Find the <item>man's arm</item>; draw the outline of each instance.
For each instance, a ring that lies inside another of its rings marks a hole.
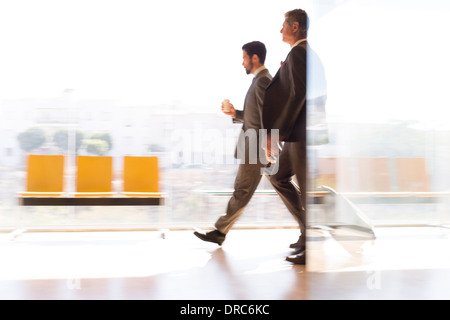
[[[244,121],[244,112],[239,110],[235,110],[235,116],[234,114],[232,121],[233,119],[233,123],[243,123]]]
[[[258,109],[260,122],[260,128],[264,128],[263,117],[263,105],[264,97],[266,89],[269,85],[271,83],[271,79],[267,77],[264,77],[259,80],[255,89],[256,103]]]
[[[231,116],[232,118],[233,123],[243,123],[244,121],[244,117],[243,119],[244,112],[242,111],[236,110],[233,105],[233,104],[230,103],[230,109],[229,111],[225,111],[223,105],[222,106],[222,112],[226,115]]]
[[[284,111],[285,113],[283,128],[284,127],[283,133],[283,138],[289,138],[298,120],[298,119],[306,100],[306,59],[306,50],[301,47],[295,47],[291,53],[291,60],[289,64],[289,76],[292,84],[290,97]]]

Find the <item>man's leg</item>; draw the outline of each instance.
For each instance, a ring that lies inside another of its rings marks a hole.
[[[293,171],[297,180],[300,191],[300,196],[301,200],[300,205],[302,208],[299,218],[303,227],[301,230],[302,234],[298,243],[291,246],[296,249],[294,255],[287,257],[286,260],[296,264],[306,264],[306,237],[307,215],[307,172],[308,174],[307,165],[307,153],[306,144],[303,142],[292,142],[290,145],[290,157]]]
[[[298,223],[301,233],[298,245],[304,248],[306,244],[306,214],[302,199],[303,198],[291,182],[292,177],[295,175],[294,169],[298,169],[297,164],[293,165],[293,161],[296,157],[295,154],[294,143],[290,142],[286,142],[284,145],[279,158],[279,169],[277,173],[270,177],[270,181],[289,211]]]
[[[291,163],[293,166],[293,170],[300,189],[301,205],[303,209],[300,218],[306,229],[307,221],[307,210],[308,198],[307,194],[308,186],[307,184],[308,178],[307,151],[305,142],[292,142],[290,155],[291,159]]]
[[[262,177],[261,172],[261,164],[240,164],[235,181],[234,190],[233,194],[228,203],[226,214],[220,217],[215,224],[216,229],[221,233],[226,235],[242,214],[245,208],[251,199],[260,182]]]
[[[225,241],[226,235],[237,220],[239,219],[254,193],[262,177],[261,170],[262,165],[258,164],[240,164],[235,181],[235,189],[231,198],[228,204],[226,214],[220,217],[215,224],[216,229],[207,233],[195,232],[194,233],[197,237],[204,241],[212,242],[221,245]]]

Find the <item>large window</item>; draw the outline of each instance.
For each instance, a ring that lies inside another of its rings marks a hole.
[[[253,40],[264,41],[268,50],[266,65],[273,76],[289,51],[289,46],[281,41],[280,31],[286,11],[299,7],[308,11],[311,20],[309,42],[320,61],[309,66],[311,74],[324,70],[327,89],[311,97],[310,136],[316,138],[309,149],[311,190],[326,185],[347,197],[375,225],[448,223],[450,184],[448,106],[450,102],[447,93],[450,49],[443,34],[449,27],[450,5],[443,1],[354,1],[338,0],[310,1],[231,1],[220,3],[202,0],[186,1],[123,1],[19,0],[0,4],[0,135],[0,228],[143,227],[210,225],[224,212],[228,198],[208,195],[207,190],[227,190],[232,189],[237,166],[234,156],[234,147],[240,127],[220,112],[220,102],[227,97],[240,109],[251,81],[242,66],[242,45]],[[120,188],[120,173],[123,155],[154,155],[160,158],[162,190],[169,196],[164,207],[145,208],[87,207],[77,208],[19,207],[16,193],[25,187],[25,155],[30,154],[65,154],[70,160],[66,169],[68,189],[74,178],[74,156],[79,155],[106,155],[114,158],[115,187]],[[239,224],[245,225],[294,225],[293,221],[278,197],[258,196],[253,199]],[[318,205],[311,209],[310,224],[337,223],[350,219],[344,213],[329,213]],[[263,180],[260,189],[271,189],[269,182]]]

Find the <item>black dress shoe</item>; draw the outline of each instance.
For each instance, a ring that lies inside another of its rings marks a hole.
[[[225,241],[226,235],[216,230],[204,234],[196,231],[194,234],[195,235],[200,239],[204,241],[215,243],[221,246],[224,241]]]
[[[286,259],[286,261],[296,264],[301,265],[305,265],[306,263],[306,256],[305,251],[301,251],[303,252],[294,255],[288,256]]]
[[[294,249],[303,248],[306,246],[303,244],[302,245],[302,240],[301,235],[296,243],[292,243],[290,246],[290,248]]]

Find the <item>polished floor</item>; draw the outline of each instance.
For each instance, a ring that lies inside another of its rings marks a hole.
[[[160,232],[77,232],[25,233],[14,239],[7,233],[0,234],[0,299],[101,299],[210,300],[261,300],[336,299],[450,299],[450,230],[443,228],[376,228],[377,239],[371,239],[364,234],[350,229],[333,230],[327,229],[311,229],[308,235],[308,266],[295,266],[283,260],[290,252],[287,245],[297,239],[297,231],[292,229],[246,230],[232,230],[223,248],[197,240],[190,231],[170,231],[163,240]]]

